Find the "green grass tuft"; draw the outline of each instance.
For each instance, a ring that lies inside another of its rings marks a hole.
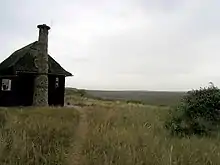
[[[181,139],[170,136],[164,128],[164,123],[167,116],[168,108],[164,107],[142,106],[144,107],[132,106],[124,106],[103,106],[91,107],[87,109],[88,113],[88,121],[89,125],[87,138],[84,144],[84,157],[81,163],[87,165],[105,164],[120,165],[122,164],[131,165],[192,165],[219,164],[220,160],[220,140],[218,137],[214,138],[196,137],[187,138],[187,137]]]
[[[4,123],[0,130],[0,165],[11,165],[15,164],[26,165],[40,165],[45,164],[52,165],[65,164],[69,153],[68,152],[69,147],[72,142],[74,135],[74,130],[78,123],[79,118],[79,114],[75,110],[71,109],[62,109],[48,108],[46,109],[27,108],[23,109],[16,109],[0,110],[0,123]]]

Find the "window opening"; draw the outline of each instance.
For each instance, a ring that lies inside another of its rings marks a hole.
[[[2,83],[1,88],[2,91],[11,91],[11,80],[9,79],[2,79]]]
[[[59,86],[59,79],[60,78],[56,77],[55,82],[55,88],[58,88]]]

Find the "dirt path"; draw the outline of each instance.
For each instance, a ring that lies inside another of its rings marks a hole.
[[[87,116],[84,108],[78,107],[73,107],[80,112],[80,119],[78,127],[76,130],[76,135],[75,140],[72,146],[73,150],[71,152],[71,156],[69,164],[72,165],[82,165],[81,161],[83,156],[82,154],[83,144],[84,141],[86,137],[88,127],[87,120]]]

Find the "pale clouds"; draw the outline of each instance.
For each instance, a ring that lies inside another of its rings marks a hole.
[[[44,23],[49,24],[51,28],[49,36],[49,53],[66,69],[76,76],[67,79],[66,85],[74,87],[92,89],[131,89],[154,90],[186,90],[206,85],[210,80],[220,87],[220,75],[218,72],[220,69],[220,46],[220,10],[219,12],[220,3],[216,0],[184,0],[180,1],[172,0],[114,0],[110,1],[100,0],[88,1],[90,0],[65,0],[61,1],[55,0],[39,1],[26,0],[16,1],[8,0],[0,3],[2,25],[0,29],[1,36],[0,41],[2,48],[0,52],[1,61],[15,50],[37,39],[38,32],[36,26],[37,24]]]

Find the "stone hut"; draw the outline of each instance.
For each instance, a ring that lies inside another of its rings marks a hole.
[[[16,51],[2,62],[0,65],[0,106],[46,106],[50,105],[57,106],[63,106],[64,104],[65,81],[65,77],[73,75],[60,66],[60,64],[53,59],[48,53],[48,32],[50,27],[44,24],[42,25],[38,25],[39,31],[39,35],[38,40]]]

